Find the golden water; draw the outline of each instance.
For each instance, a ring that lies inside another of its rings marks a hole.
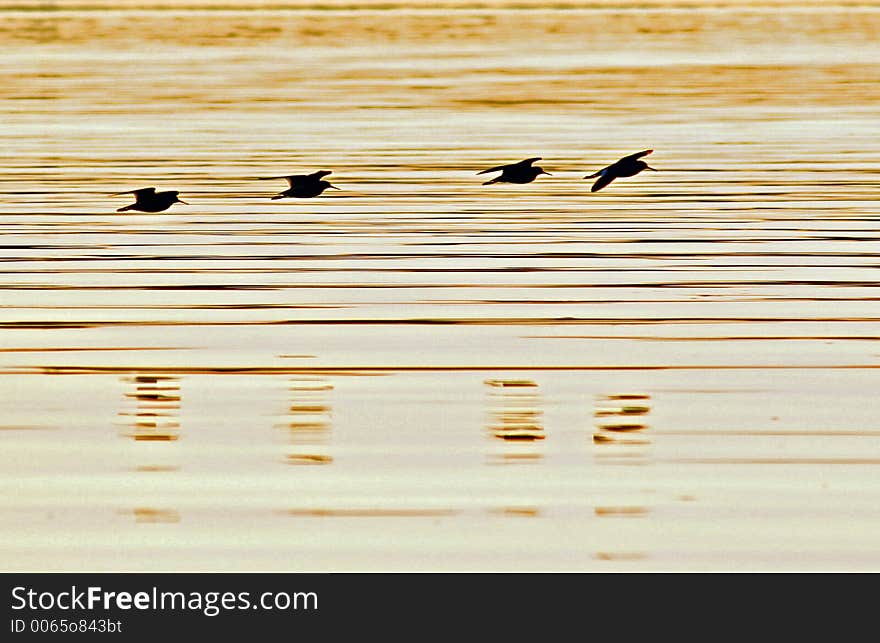
[[[0,113],[4,136],[0,201],[0,444],[0,566],[6,570],[880,570],[880,345],[880,118],[880,7],[653,3],[602,2],[564,7],[303,6],[248,2],[210,10],[205,2],[3,4],[0,16]],[[339,190],[311,200],[269,200],[285,183],[256,178],[329,169]],[[642,148],[658,171],[620,180],[592,195],[583,176]],[[131,198],[109,194],[147,186],[179,190],[186,201],[161,214],[115,213]],[[552,174],[527,185],[482,185],[481,169],[533,156]]]

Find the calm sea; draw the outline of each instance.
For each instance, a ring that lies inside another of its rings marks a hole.
[[[0,2],[0,233],[0,485],[0,566],[4,570],[446,570],[451,571],[880,570],[880,102],[880,6],[714,3],[448,4],[118,3]],[[257,178],[322,170],[338,188],[312,200],[269,199],[286,184]],[[630,153],[646,149],[656,171],[618,180],[596,194],[583,177]],[[528,185],[484,185],[480,170],[531,156],[549,173]],[[148,186],[179,191],[184,202],[162,213],[116,213],[132,196],[111,194]]]

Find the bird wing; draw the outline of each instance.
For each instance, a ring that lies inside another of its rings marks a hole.
[[[632,160],[636,160],[644,156],[651,154],[653,152],[652,148],[647,150],[641,151],[622,158],[617,162],[623,162]]]
[[[313,180],[315,180],[306,175],[293,175],[284,177],[287,181],[290,187],[291,188],[298,187],[303,185]]]
[[[611,183],[616,177],[614,173],[609,171],[606,167],[606,169],[601,171],[598,179],[591,188],[591,192],[595,192],[601,189]]]
[[[508,168],[512,168],[520,166],[528,166],[536,161],[541,160],[542,157],[533,157],[518,162],[516,163],[497,166],[489,169],[483,170],[476,174],[481,174],[498,171],[502,171],[502,172]]]
[[[511,167],[511,165],[507,164],[509,165],[502,165],[487,169],[477,172],[478,175],[493,172],[499,171],[503,171],[507,168]]]
[[[115,196],[127,194],[131,194],[135,195],[138,199],[143,197],[147,197],[153,195],[156,191],[155,187],[148,187],[135,190],[126,191],[112,194],[111,196]]]
[[[310,180],[309,176],[305,175],[282,175],[284,176],[262,177],[257,177],[261,180],[283,179],[287,181],[287,182],[291,188],[301,185],[306,181]]]

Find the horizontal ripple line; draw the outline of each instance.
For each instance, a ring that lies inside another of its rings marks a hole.
[[[819,429],[815,430],[786,430],[782,429],[760,430],[730,430],[724,429],[714,430],[710,429],[700,430],[675,429],[657,431],[657,435],[672,436],[683,436],[728,437],[732,436],[743,437],[773,436],[794,437],[880,437],[880,431],[876,430]]]
[[[757,336],[695,336],[689,337],[633,335],[622,335],[618,336],[608,335],[527,335],[525,339],[584,339],[609,341],[640,341],[663,342],[706,342],[729,341],[864,341],[875,341],[880,340],[880,336],[875,335],[859,336],[832,335],[826,336],[767,335]]]
[[[50,366],[17,367],[0,369],[2,375],[18,374],[73,375],[126,374],[134,373],[145,375],[154,374],[177,375],[210,374],[225,375],[362,375],[416,372],[445,372],[562,371],[678,371],[701,370],[867,370],[880,369],[879,364],[831,364],[783,365],[779,364],[761,365],[748,364],[744,365],[553,365],[407,365],[394,366],[386,365],[362,366],[307,366],[251,367],[244,366],[216,367],[148,366]]]
[[[0,290],[204,290],[283,290],[306,289],[453,289],[474,288],[503,289],[583,289],[604,288],[631,289],[682,288],[738,288],[750,286],[818,286],[860,288],[880,288],[880,282],[875,281],[849,280],[717,280],[711,281],[587,283],[469,283],[318,283],[280,284],[195,284],[115,285],[6,284],[0,285]],[[277,273],[290,271],[267,271]],[[150,275],[157,271],[146,271]],[[135,271],[142,275],[145,271]],[[33,274],[15,272],[14,274]]]
[[[880,458],[812,458],[806,457],[804,458],[687,458],[668,460],[668,462],[688,464],[793,464],[818,465],[880,465]]]
[[[378,253],[347,253],[264,255],[160,255],[111,254],[61,257],[54,256],[0,257],[0,263],[27,261],[49,263],[57,261],[63,263],[88,262],[139,261],[265,261],[384,261],[408,259],[520,259],[526,256],[531,260],[542,259],[697,259],[735,257],[829,257],[876,258],[876,252],[832,251],[726,251],[722,252],[605,252],[545,252],[515,253],[465,252],[399,253],[386,252]],[[31,247],[0,246],[0,250],[27,249]]]
[[[556,318],[396,318],[267,320],[250,321],[160,320],[123,321],[119,320],[35,321],[0,322],[0,329],[46,329],[71,328],[181,326],[255,326],[316,325],[356,326],[363,325],[442,325],[487,326],[501,325],[518,326],[546,325],[619,325],[688,324],[756,323],[814,323],[847,322],[870,323],[880,322],[879,317],[824,317],[802,318],[767,317],[716,318],[708,317],[680,318],[586,318],[560,317]]]

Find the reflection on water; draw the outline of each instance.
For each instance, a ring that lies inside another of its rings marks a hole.
[[[597,552],[595,556],[596,559],[604,561],[625,561],[640,560],[645,558],[645,554],[641,552]]]
[[[512,517],[521,517],[532,518],[540,516],[540,510],[535,507],[503,507],[492,511],[492,512],[503,516]]]
[[[880,444],[875,399],[880,380],[878,254],[880,11],[870,6],[688,3],[686,12],[659,1],[578,4],[576,8],[321,7],[192,9],[208,0],[161,0],[154,9],[69,1],[1,12],[0,109],[5,131],[0,190],[0,439],[3,451],[0,539],[7,568],[37,569],[221,569],[359,570],[374,569],[879,569]],[[272,201],[259,177],[308,172],[330,167],[342,190],[313,199]],[[584,175],[629,152],[651,148],[660,167],[591,194]],[[180,191],[190,204],[161,213],[116,213],[115,191],[148,185]],[[530,184],[483,186],[476,172],[501,160],[534,157],[552,174]]]
[[[325,452],[330,430],[331,410],[327,397],[333,386],[320,379],[295,378],[290,380],[291,401],[286,422],[282,428],[289,434],[292,451],[287,454],[287,462],[291,464],[329,464],[333,462],[333,458]]]
[[[540,407],[541,400],[535,383],[530,380],[487,380],[486,384],[494,389],[490,393],[492,400],[492,419],[488,430],[497,438],[507,441],[521,441],[528,442],[536,440],[543,440],[545,436],[541,418],[542,413]]]
[[[613,394],[597,396],[594,413],[595,423],[593,442],[597,446],[596,457],[606,463],[624,463],[631,464],[647,462],[650,438],[646,431],[649,427],[648,416],[651,410],[651,395],[634,394]]]
[[[140,374],[121,378],[126,390],[123,401],[123,406],[118,415],[123,428],[123,436],[137,443],[130,448],[128,456],[132,460],[131,470],[144,473],[167,473],[179,470],[179,449],[176,443],[180,436],[180,417],[181,403],[180,378],[173,376],[151,375]],[[137,522],[154,521],[148,513],[143,516],[136,512]],[[160,512],[159,517],[165,514]]]
[[[542,459],[542,452],[531,443],[545,439],[545,435],[541,410],[542,400],[536,383],[529,379],[486,379],[485,383],[489,392],[490,416],[487,429],[491,436],[505,443],[501,448],[492,449],[490,462],[502,464],[525,463],[536,463]]]
[[[124,380],[135,386],[133,392],[126,394],[126,398],[134,403],[134,409],[120,412],[122,418],[131,418],[132,432],[127,435],[137,441],[173,441],[178,439],[179,429],[180,392],[179,377],[140,375]]]
[[[143,507],[137,507],[133,511],[136,523],[175,523],[180,522],[180,516],[177,511],[170,509],[162,509]]]
[[[647,509],[645,507],[637,506],[599,506],[595,508],[595,514],[600,517],[616,516],[631,517],[639,517],[643,516],[647,513]]]

